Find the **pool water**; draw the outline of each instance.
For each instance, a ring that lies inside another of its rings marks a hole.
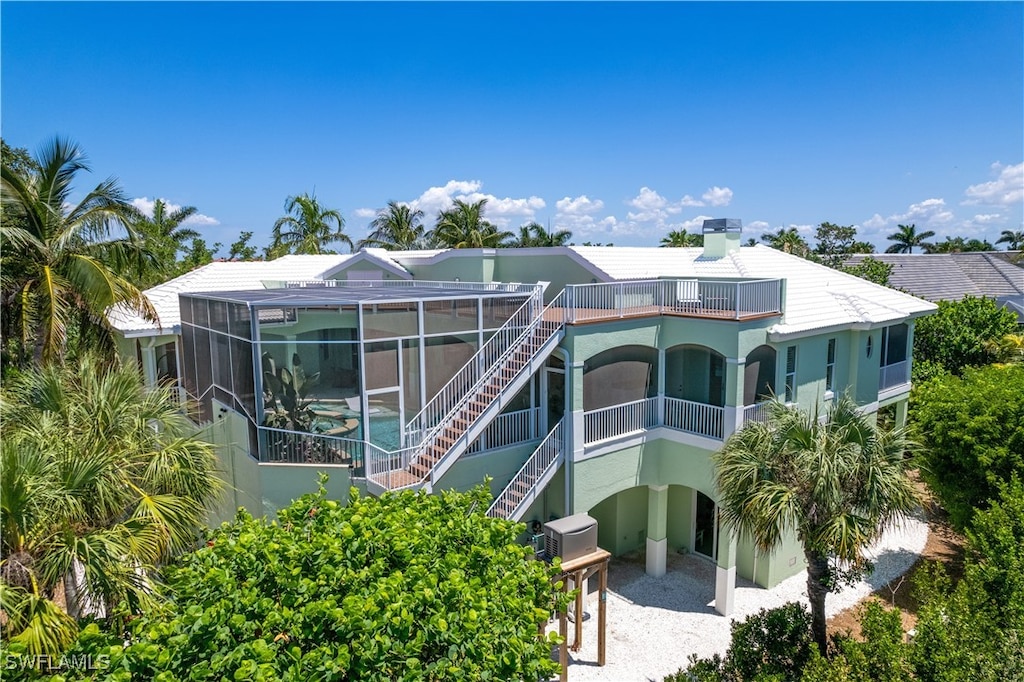
[[[370,442],[384,450],[393,451],[401,448],[401,435],[402,429],[399,416],[396,412],[380,408],[382,413],[370,414]],[[358,413],[332,405],[314,403],[309,406],[314,412],[325,411],[330,411],[342,414],[341,418],[319,414],[313,419],[312,428],[314,432],[322,433],[342,426],[346,419],[358,418]],[[357,440],[364,439],[361,422],[358,427],[341,437]]]

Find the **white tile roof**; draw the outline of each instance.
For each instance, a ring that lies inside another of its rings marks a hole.
[[[773,335],[784,336],[837,326],[879,324],[931,312],[936,309],[935,305],[910,295],[762,245],[743,247],[722,258],[703,258],[703,248],[569,247],[611,280],[637,279],[653,277],[713,277],[786,278],[786,304],[783,319],[771,328]]]
[[[178,294],[187,292],[227,291],[263,288],[263,281],[303,280],[318,279],[322,273],[339,265],[352,256],[348,255],[289,255],[270,261],[230,262],[213,262],[145,291],[157,312],[160,322],[159,326],[121,308],[112,309],[107,316],[113,327],[128,336],[177,333],[180,323]]]
[[[786,304],[783,318],[769,330],[776,338],[834,327],[879,324],[928,313],[936,309],[936,305],[915,297],[758,244],[754,247],[743,247],[721,258],[704,258],[702,248],[606,247],[553,247],[550,252],[563,253],[588,266],[601,281],[670,277],[738,277],[758,279],[786,278]],[[346,255],[317,256],[292,256],[266,262],[215,262],[146,291],[158,313],[164,333],[175,333],[179,324],[178,294],[183,292],[224,291],[262,288],[264,281],[317,279],[353,256]],[[129,336],[158,333],[156,326],[135,315],[117,309],[109,315],[114,327]],[[395,263],[399,267],[419,261],[436,259],[443,251],[389,252],[373,248],[372,255]],[[451,253],[441,257],[471,257],[475,254]]]

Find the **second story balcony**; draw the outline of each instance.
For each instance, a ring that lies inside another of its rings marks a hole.
[[[664,315],[727,320],[749,320],[781,315],[783,307],[783,280],[773,279],[732,281],[699,279],[694,278],[623,281],[565,286],[565,321],[570,324],[607,321],[626,318]]]

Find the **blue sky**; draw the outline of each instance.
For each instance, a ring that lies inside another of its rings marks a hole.
[[[654,246],[669,229],[698,229],[704,217],[741,217],[748,237],[793,224],[809,235],[820,221],[858,225],[861,236],[881,247],[898,222],[937,232],[996,239],[1002,229],[1024,230],[1024,3],[729,3],[527,4],[25,3],[6,0],[0,7],[0,88],[3,138],[31,150],[57,133],[81,143],[94,166],[90,183],[114,174],[142,207],[156,198],[199,208],[198,227],[209,240],[228,244],[248,229],[263,246],[287,196],[315,190],[323,205],[342,210],[351,236],[362,237],[373,212],[391,200],[412,202],[432,217],[454,197],[489,197],[489,219],[513,229],[529,219],[574,230],[574,241]]]

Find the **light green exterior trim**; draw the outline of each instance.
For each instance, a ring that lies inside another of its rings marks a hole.
[[[661,486],[648,486],[647,537],[652,540],[659,541],[667,538],[668,485]]]

